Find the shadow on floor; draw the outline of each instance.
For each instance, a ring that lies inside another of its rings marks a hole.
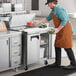
[[[71,74],[76,73],[76,69],[72,70],[74,69],[70,70],[64,70],[61,66],[61,68],[52,67],[48,66],[40,68],[30,71],[19,74],[13,76],[69,76]]]

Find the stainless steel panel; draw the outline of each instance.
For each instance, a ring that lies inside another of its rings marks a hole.
[[[11,40],[11,44],[12,46],[16,46],[21,44],[21,36],[16,36],[18,37],[12,37]]]
[[[11,66],[19,66],[17,65],[21,64],[21,56],[15,56],[17,57],[12,57],[11,64]]]
[[[21,47],[13,47],[12,49],[11,47],[12,56],[17,56],[21,55]]]
[[[40,39],[39,41],[40,37],[39,36],[41,35],[38,34],[31,34],[33,35],[28,35],[28,41],[27,46],[28,44],[27,55],[27,63],[30,64],[35,63],[39,60],[39,56],[40,44]]]
[[[3,38],[0,39],[0,70],[5,69],[7,69],[9,66],[9,49],[8,38],[3,37]]]

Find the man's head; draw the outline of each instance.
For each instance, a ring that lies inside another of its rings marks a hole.
[[[46,2],[45,5],[49,4],[47,5],[52,9],[55,7],[58,2],[58,0],[47,0],[47,4]]]

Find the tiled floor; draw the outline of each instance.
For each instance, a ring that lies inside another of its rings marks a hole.
[[[0,73],[0,76],[12,76],[19,73],[25,72],[25,69],[24,71],[23,67],[19,68],[18,68],[15,73],[15,70],[10,70],[3,72]],[[27,71],[37,68],[45,66],[44,63],[44,61],[40,61],[40,62],[29,66],[29,69]],[[62,65],[68,65],[69,63],[69,62],[68,58],[62,58]],[[73,42],[73,49],[75,57],[76,57],[76,39],[74,39]],[[49,61],[48,59],[49,64],[52,64],[54,61],[54,59],[50,59]],[[76,76],[76,73],[72,73],[74,74],[68,75],[71,76]]]

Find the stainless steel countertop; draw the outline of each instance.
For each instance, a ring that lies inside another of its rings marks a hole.
[[[21,34],[21,32],[13,31],[8,31],[6,32],[0,32],[0,37],[6,36],[7,37],[14,35]]]

